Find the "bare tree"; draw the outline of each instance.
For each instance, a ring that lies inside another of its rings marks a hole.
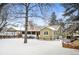
[[[46,4],[48,3],[44,4],[39,3],[37,4],[38,3],[35,4],[25,3],[26,9],[26,17],[25,21],[26,19],[25,24],[25,36],[24,43],[27,43],[27,35],[28,23],[29,12],[30,10],[33,11],[35,7],[37,10],[38,8],[37,12],[39,9],[41,15],[39,15],[39,11],[38,13],[35,13],[36,11],[32,13],[31,17],[39,17],[43,19],[45,19],[46,13],[45,11],[49,10],[51,8],[49,7],[53,5],[51,4]]]
[[[28,19],[29,17],[33,18],[31,17],[36,17],[46,20],[48,13],[49,10],[50,12],[50,9],[54,8],[52,7],[53,5],[54,4],[43,3],[45,4],[39,3],[22,3],[20,4],[8,4],[10,5],[7,11],[8,11],[8,17],[7,15],[8,19],[9,19],[13,17],[15,17],[12,19],[14,20],[14,18],[21,18],[25,18],[25,32],[24,43],[27,43],[27,35],[28,23]],[[12,8],[15,7],[15,5],[19,5],[14,9]],[[15,9],[17,9],[18,7],[19,9],[19,11]],[[23,7],[23,8],[22,9],[22,7]],[[15,20],[15,21],[16,21],[17,20]],[[20,8],[19,8],[19,7],[20,7]],[[50,8],[50,7],[51,7],[51,8]]]
[[[7,7],[5,10],[5,6],[8,5],[6,3],[2,4],[1,2],[0,7],[0,31],[2,31],[2,29],[6,26],[7,22],[6,23],[7,15],[7,11],[6,13],[7,9],[6,11]]]

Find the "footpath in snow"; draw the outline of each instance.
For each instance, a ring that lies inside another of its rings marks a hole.
[[[61,41],[56,40],[52,41],[39,40],[35,39],[28,39],[28,43],[26,44],[24,44],[23,40],[24,42],[23,38],[14,38],[10,39],[4,39],[0,40],[0,55],[79,55],[79,50],[74,49],[64,48],[62,46]]]

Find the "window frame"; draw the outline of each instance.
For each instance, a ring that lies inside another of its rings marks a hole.
[[[44,31],[43,35],[44,33],[44,35],[48,35],[48,31]]]

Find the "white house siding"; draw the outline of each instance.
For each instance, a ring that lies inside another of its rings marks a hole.
[[[0,36],[16,36],[18,34],[15,32],[2,32],[4,33],[0,33]]]

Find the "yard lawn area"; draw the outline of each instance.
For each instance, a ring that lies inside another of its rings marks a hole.
[[[75,49],[63,48],[61,43],[62,42],[58,40],[50,41],[41,40],[33,39],[28,39],[28,43],[26,44],[23,43],[24,39],[23,41],[23,38],[13,38],[11,39],[4,39],[0,40],[0,55],[79,55],[79,50]]]

